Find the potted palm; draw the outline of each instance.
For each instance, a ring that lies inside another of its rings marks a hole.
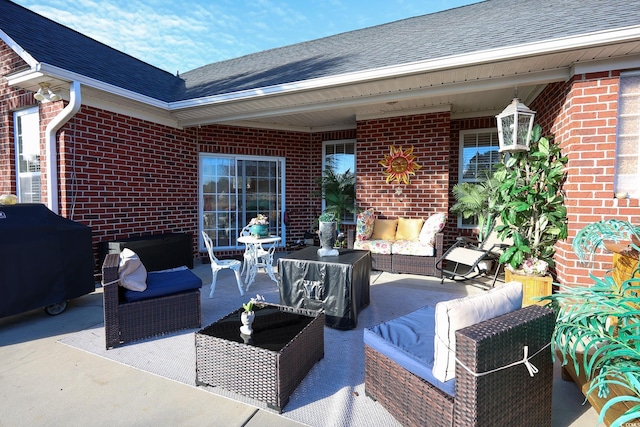
[[[575,378],[583,378],[588,384],[584,395],[597,407],[601,406],[599,423],[605,421],[612,426],[625,426],[627,422],[636,421],[640,416],[640,276],[633,277],[618,284],[612,275],[607,274],[602,278],[592,277],[596,283],[590,287],[561,287],[559,292],[548,297],[557,313],[556,325],[552,339],[552,354],[561,360],[562,365],[575,373]]]
[[[337,173],[331,168],[326,168],[323,172],[323,176],[316,178],[316,183],[319,188],[315,194],[321,196],[324,200],[326,205],[324,212],[333,214],[337,223],[337,230],[340,231],[340,224],[346,215],[355,213],[357,210],[355,203],[355,174],[349,170],[343,173]]]
[[[638,259],[640,254],[640,228],[627,221],[609,219],[589,224],[578,232],[572,243],[574,251],[582,263],[591,264],[595,254],[603,250],[614,253],[614,269],[601,278],[591,275],[595,285],[588,287],[561,287],[559,292],[547,297],[557,312],[556,326],[552,340],[553,357],[559,357],[563,366],[569,367],[568,371],[590,383],[584,395],[591,401],[605,400],[600,413],[600,422],[604,421],[613,426],[621,426],[640,417],[640,267]],[[628,269],[619,272],[615,260],[616,255],[626,257],[631,261],[623,265]]]
[[[452,191],[456,201],[451,208],[452,212],[460,215],[465,219],[476,218],[478,226],[478,239],[481,243],[492,230],[495,220],[499,213],[497,205],[497,191],[499,187],[499,182],[494,176],[488,176],[485,181],[476,183],[466,182],[461,182],[454,185]]]

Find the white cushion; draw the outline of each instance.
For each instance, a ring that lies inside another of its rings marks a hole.
[[[147,273],[146,269],[140,260],[138,255],[130,249],[126,248],[120,253],[119,272],[120,285],[130,290],[142,292],[142,291],[146,290],[147,285],[146,284]]]
[[[495,288],[487,292],[480,294],[438,303],[435,310],[435,326],[433,375],[441,381],[445,382],[455,377],[455,331],[518,309],[522,308],[522,283],[514,281]]]

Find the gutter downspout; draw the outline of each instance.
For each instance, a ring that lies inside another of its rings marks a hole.
[[[56,145],[56,137],[57,131],[73,117],[80,109],[82,97],[81,94],[81,87],[79,82],[73,81],[70,86],[70,102],[61,112],[50,121],[45,130],[46,152],[47,192],[47,206],[54,213],[59,214],[58,195],[58,170],[57,165],[58,159]]]

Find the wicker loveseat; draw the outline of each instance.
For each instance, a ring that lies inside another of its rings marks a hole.
[[[103,281],[103,293],[105,340],[107,349],[119,346],[126,343],[183,329],[197,328],[201,326],[201,310],[200,295],[201,279],[185,267],[161,272],[150,272],[146,277],[146,290],[142,292],[135,292],[120,286],[122,278],[119,272],[121,263],[120,254],[107,254],[102,267]]]
[[[441,213],[434,214],[425,220],[421,218],[414,218],[380,219],[375,217],[373,209],[368,209],[358,215],[355,232],[355,237],[352,243],[350,235],[348,245],[355,249],[370,250],[372,259],[372,269],[397,273],[405,273],[427,275],[440,277],[441,273],[435,267],[436,261],[443,253],[443,236],[441,232],[446,220],[446,215]]]
[[[435,309],[427,307],[365,330],[364,334],[365,352],[365,393],[384,407],[404,426],[551,426],[553,369],[552,357],[548,347],[554,327],[554,313],[549,308],[533,305],[491,318],[460,329],[450,328],[449,333],[455,333],[454,348],[447,357],[455,372],[455,378],[443,382],[434,377],[436,369],[433,353],[436,342],[434,330],[442,326],[433,326]],[[532,376],[523,362],[524,346],[527,346],[529,361],[539,371]],[[421,351],[432,354],[418,355]]]

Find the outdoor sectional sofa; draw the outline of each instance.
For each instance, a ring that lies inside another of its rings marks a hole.
[[[518,282],[511,282],[481,294],[439,303],[434,307],[426,307],[367,329],[364,333],[365,359],[365,393],[380,404],[405,426],[551,426],[553,365],[549,344],[554,327],[555,316],[551,309],[537,305],[522,308],[522,285]],[[522,363],[526,359],[530,365]]]
[[[375,217],[373,209],[369,209],[358,214],[354,241],[347,243],[355,249],[370,250],[372,259],[372,269],[397,273],[404,273],[437,276],[441,274],[436,268],[436,261],[443,253],[443,235],[441,231],[446,221],[446,215],[442,213],[435,213],[425,220],[421,218],[380,219]]]

